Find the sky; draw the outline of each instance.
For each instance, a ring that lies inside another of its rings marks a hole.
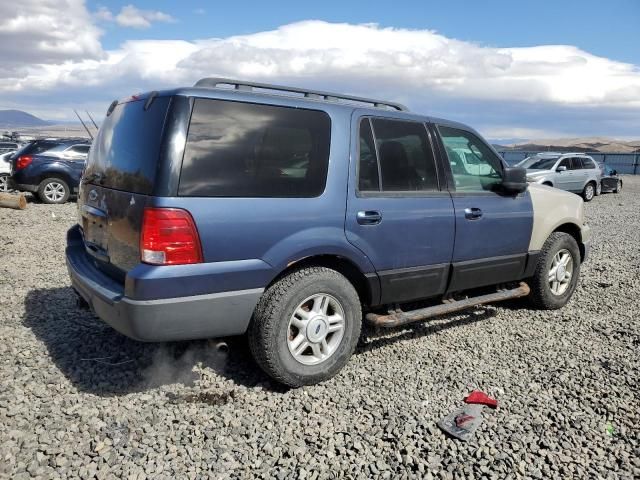
[[[490,139],[518,139],[597,136],[640,139],[640,0],[533,0],[359,1],[292,2],[148,1],[24,0],[0,4],[0,109],[18,108],[51,120],[73,120],[73,108],[89,111],[101,119],[111,101],[141,91],[193,84],[199,77],[220,76],[314,88],[399,101],[415,111],[469,123]]]

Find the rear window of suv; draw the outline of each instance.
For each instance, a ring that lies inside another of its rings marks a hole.
[[[317,197],[324,191],[328,168],[331,124],[328,114],[320,111],[277,106],[198,98],[195,102],[188,133],[179,186],[179,196],[233,197]]]
[[[90,149],[85,178],[89,178],[94,174],[100,174],[102,178],[99,184],[105,187],[142,194],[151,194],[160,151],[163,127],[170,97],[157,97],[145,111],[145,99],[118,104],[105,119]]]

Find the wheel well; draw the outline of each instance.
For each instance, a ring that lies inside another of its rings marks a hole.
[[[580,251],[581,261],[584,261],[585,252],[581,237],[581,233],[580,229],[577,225],[569,223],[561,225],[554,230],[554,232],[561,232],[566,233],[570,235],[575,239]]]
[[[372,293],[367,278],[353,262],[343,257],[332,255],[316,255],[318,256],[307,257],[288,265],[269,285],[270,286],[274,283],[294,270],[311,267],[324,267],[332,269],[340,273],[347,278],[357,291],[361,301],[365,305],[371,305],[372,301]]]
[[[553,186],[552,182],[548,181],[544,181],[546,182],[543,182],[543,185],[549,186],[553,187]]]

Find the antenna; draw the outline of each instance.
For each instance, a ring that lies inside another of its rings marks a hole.
[[[94,140],[94,138],[90,131],[84,122],[81,118],[77,111],[75,109],[73,110],[76,115],[87,132],[92,141]]]
[[[96,129],[99,130],[99,128],[98,126],[92,117],[90,113],[86,110],[85,111],[86,113],[90,119]]]

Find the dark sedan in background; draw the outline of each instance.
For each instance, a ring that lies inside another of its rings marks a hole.
[[[618,193],[622,190],[623,185],[623,181],[618,175],[617,171],[611,167],[607,165],[603,164],[599,164],[601,172],[601,176],[600,191],[603,193],[611,192]]]

